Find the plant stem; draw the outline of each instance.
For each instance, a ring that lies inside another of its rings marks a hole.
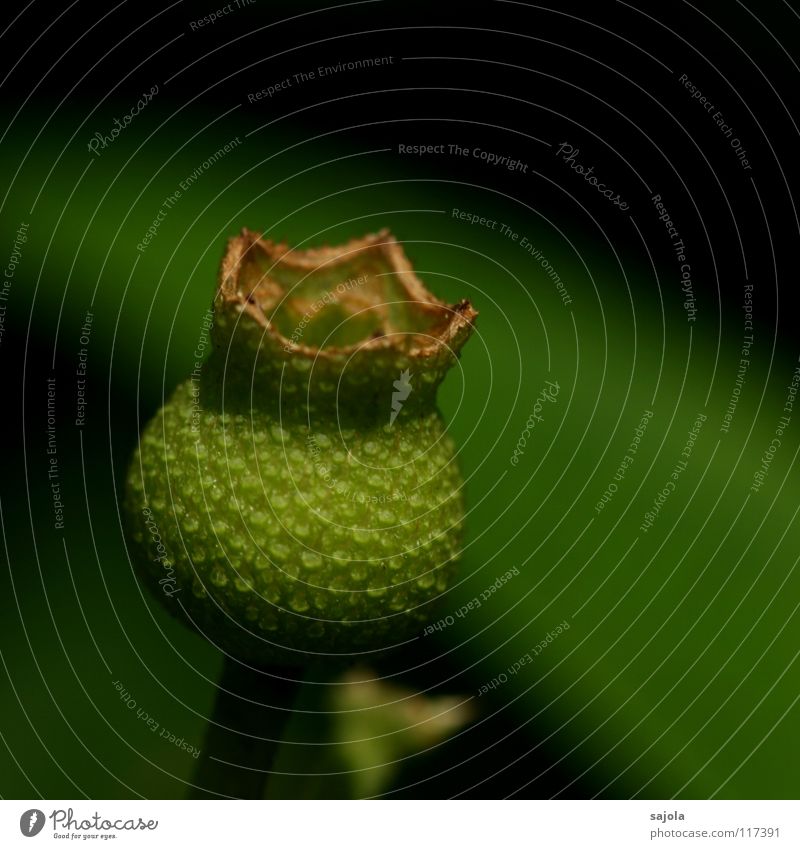
[[[261,799],[264,795],[264,788],[285,726],[291,714],[291,705],[300,686],[298,670],[280,668],[258,670],[248,667],[226,656],[204,747],[197,765],[189,795],[193,799],[222,798]]]

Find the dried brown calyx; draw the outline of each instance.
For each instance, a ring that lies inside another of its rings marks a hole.
[[[431,294],[414,272],[401,246],[387,229],[335,246],[300,250],[262,238],[259,233],[244,229],[240,235],[231,239],[222,262],[215,308],[214,344],[231,358],[242,352],[259,357],[253,375],[282,372],[289,370],[317,383],[317,393],[334,387],[337,398],[369,383],[384,383],[407,369],[421,377],[420,389],[435,389],[471,333],[477,313],[466,299],[450,306]]]

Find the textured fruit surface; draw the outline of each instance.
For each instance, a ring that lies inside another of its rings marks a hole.
[[[228,415],[204,411],[199,435],[193,432],[191,383],[185,382],[146,428],[129,476],[127,507],[130,538],[155,584],[160,581],[167,603],[186,613],[198,629],[228,652],[253,659],[303,659],[279,648],[288,647],[312,653],[347,653],[392,646],[412,637],[431,616],[430,605],[449,586],[461,540],[462,505],[460,476],[439,416],[434,412],[366,430],[312,430],[303,421],[282,424],[262,412]],[[160,561],[153,525],[167,553]]]
[[[463,485],[452,444],[436,406],[436,390],[469,335],[475,312],[466,300],[450,307],[435,299],[414,275],[398,244],[386,230],[339,247],[294,252],[247,231],[231,241],[222,265],[212,332],[213,352],[177,390],[144,430],[127,479],[125,514],[133,559],[169,609],[226,652],[255,663],[303,664],[311,660],[380,652],[412,639],[434,615],[433,605],[452,584],[462,543]]]

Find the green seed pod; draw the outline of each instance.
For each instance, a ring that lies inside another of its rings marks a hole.
[[[127,478],[126,522],[133,560],[167,606],[227,653],[252,663],[301,665],[314,658],[380,651],[410,640],[433,617],[432,605],[451,584],[462,543],[463,485],[452,443],[436,406],[436,390],[471,332],[476,313],[467,300],[448,307],[425,290],[395,239],[385,230],[338,247],[295,251],[246,230],[228,243],[214,305],[213,352],[146,426]]]

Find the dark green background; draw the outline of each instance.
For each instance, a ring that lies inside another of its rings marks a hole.
[[[112,682],[120,680],[149,715],[191,744],[201,746],[222,658],[152,601],[131,572],[120,528],[117,498],[139,427],[189,369],[226,240],[244,225],[301,246],[334,243],[386,226],[396,234],[423,280],[443,300],[471,299],[480,313],[476,333],[440,395],[467,481],[468,539],[460,583],[443,602],[442,615],[454,612],[513,566],[521,572],[477,611],[383,664],[394,683],[434,695],[472,695],[566,618],[572,627],[507,684],[473,702],[473,723],[450,741],[404,760],[392,776],[392,793],[412,796],[491,795],[793,798],[800,752],[798,693],[798,406],[760,492],[748,491],[775,429],[798,358],[791,328],[777,334],[769,316],[778,288],[768,253],[751,262],[758,306],[755,351],[729,434],[719,431],[736,376],[742,336],[742,278],[729,274],[718,299],[688,202],[680,200],[687,244],[692,236],[699,320],[688,325],[665,234],[642,187],[623,184],[654,261],[633,234],[612,243],[595,226],[620,227],[618,213],[552,161],[553,152],[523,136],[498,131],[494,148],[519,151],[535,172],[547,172],[589,208],[586,212],[533,175],[504,175],[475,163],[467,175],[452,160],[414,162],[395,153],[398,140],[476,142],[468,125],[385,124],[380,137],[303,117],[253,113],[241,98],[283,73],[272,69],[239,82],[239,100],[196,101],[175,82],[97,159],[86,151],[86,140],[124,112],[148,79],[112,96],[80,127],[96,103],[84,92],[51,114],[58,94],[45,88],[22,112],[5,144],[10,191],[1,210],[5,254],[21,221],[31,224],[8,304],[6,334],[0,347],[9,435],[3,446],[2,503],[3,556],[0,792],[4,797],[182,797],[195,760],[153,734],[121,702]],[[287,737],[300,743],[335,742],[348,732],[323,714],[332,708],[326,688],[308,686]],[[46,376],[57,378],[57,436],[67,529],[54,531],[46,468]],[[541,266],[508,237],[452,218],[453,207],[500,219],[541,248],[568,288],[573,303],[565,308]],[[135,249],[164,199],[206,158],[236,135],[244,142],[200,177],[170,211],[144,255]],[[652,530],[640,533],[641,518],[669,477],[699,411],[708,415],[687,468]],[[349,763],[336,748],[296,745],[285,750],[277,768],[284,772],[337,772]],[[654,412],[639,452],[613,500],[600,515],[594,512],[646,408]],[[346,795],[358,791],[345,777],[301,779],[284,775],[273,785],[275,795]],[[95,315],[88,353],[87,425],[74,427],[80,329],[88,309]],[[508,461],[546,379],[562,387],[515,468]],[[523,129],[556,144],[562,139],[538,113]],[[711,147],[725,180],[740,177],[724,149]],[[343,112],[340,126],[372,120],[371,106]],[[735,253],[732,241],[713,232],[719,256]],[[393,118],[421,117],[401,99]],[[259,5],[257,21],[280,15]],[[314,66],[314,57],[283,68]]]

